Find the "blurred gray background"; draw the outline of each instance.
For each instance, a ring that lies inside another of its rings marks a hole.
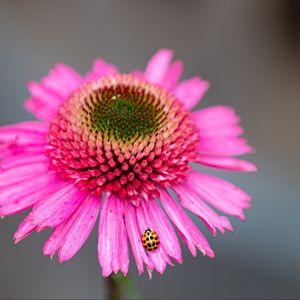
[[[238,174],[216,173],[246,189],[254,197],[253,208],[247,212],[247,222],[232,219],[235,229],[234,234],[229,233],[212,238],[204,226],[198,224],[209,238],[216,253],[216,259],[210,259],[200,255],[194,260],[183,245],[184,263],[173,268],[169,267],[163,276],[156,274],[150,282],[146,273],[139,278],[132,260],[130,274],[136,284],[142,299],[259,298],[300,298],[300,292],[300,241],[299,237],[300,219],[299,179],[300,175],[299,142],[300,118],[300,1],[262,1],[258,0],[196,1],[13,1],[0,1],[0,125],[30,119],[31,115],[23,110],[22,103],[28,96],[26,85],[29,80],[40,80],[56,62],[65,62],[84,74],[89,69],[94,58],[100,56],[117,65],[122,72],[144,67],[147,60],[155,51],[162,47],[174,48],[176,57],[185,61],[185,78],[199,74],[211,82],[211,88],[199,107],[216,104],[233,105],[242,118],[242,123],[246,130],[246,136],[258,152],[248,158],[258,164],[259,172],[255,174]],[[101,278],[97,258],[97,229],[73,260],[62,265],[42,255],[42,246],[50,231],[33,235],[17,245],[13,244],[12,236],[24,214],[6,218],[0,222],[0,299],[27,298],[106,298],[105,281]]]

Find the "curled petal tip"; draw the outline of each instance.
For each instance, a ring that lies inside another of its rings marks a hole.
[[[58,260],[61,265],[63,263],[68,260],[66,259],[59,254],[58,256]],[[51,258],[51,260],[53,256],[54,258],[54,254]]]
[[[175,267],[174,263],[170,262],[169,264],[171,267]]]
[[[112,271],[107,271],[109,272],[102,270],[102,276],[106,278],[110,276],[112,273]]]
[[[257,172],[258,170],[258,168],[254,163],[251,170],[250,168],[250,172]]]
[[[148,273],[149,277],[149,280],[153,279],[152,278],[153,269],[152,269],[148,267],[147,268]]]
[[[241,221],[245,222],[246,218],[244,213],[241,213],[241,214],[237,216]]]
[[[206,251],[206,255],[211,258],[215,258],[215,254],[213,250],[211,250],[207,252]]]
[[[232,225],[230,224],[229,224],[226,229],[230,232],[233,233],[234,231],[234,229]]]
[[[248,146],[248,153],[256,153],[257,151],[254,147],[250,146]]]
[[[248,162],[248,163],[244,171],[249,172],[256,172],[258,170],[256,165],[252,163]]]

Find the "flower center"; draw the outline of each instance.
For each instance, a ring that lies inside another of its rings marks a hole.
[[[104,191],[117,193],[137,205],[143,199],[159,197],[159,187],[166,187],[182,182],[190,169],[189,162],[194,159],[198,137],[195,125],[189,114],[172,94],[158,86],[125,74],[105,77],[95,81],[89,82],[73,93],[60,108],[50,127],[46,153],[50,157],[51,165],[59,174],[65,178],[73,180],[78,187],[85,191],[89,191],[100,196]]]
[[[115,85],[113,84],[109,86],[100,87],[93,90],[84,98],[84,106],[79,107],[78,111],[82,119],[82,126],[89,128],[91,132],[109,137],[110,140],[129,142],[137,138],[146,138],[158,132],[163,127],[167,112],[164,111],[164,105],[157,100],[147,89],[142,89],[138,86],[132,86],[124,84]]]
[[[152,103],[147,103],[145,100],[135,104],[135,95],[132,93],[128,93],[128,95],[124,95],[121,93],[111,96],[111,90],[98,96],[99,101],[87,113],[90,117],[90,127],[97,132],[102,132],[112,138],[116,138],[117,140],[130,141],[132,137],[137,135],[145,137],[155,131],[157,124],[155,116],[157,115],[154,107],[152,107]]]

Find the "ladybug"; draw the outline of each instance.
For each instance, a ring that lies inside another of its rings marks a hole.
[[[149,251],[153,251],[157,249],[159,246],[160,242],[159,238],[157,234],[152,228],[149,228],[145,230],[146,231],[142,234],[141,238],[144,248]]]

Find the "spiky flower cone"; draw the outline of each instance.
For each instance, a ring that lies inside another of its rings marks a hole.
[[[193,120],[183,106],[171,93],[160,87],[135,78],[131,75],[117,75],[90,82],[84,85],[70,96],[68,100],[59,108],[57,115],[51,123],[48,139],[47,154],[50,159],[52,168],[66,179],[71,179],[83,191],[88,191],[100,197],[104,191],[117,193],[120,197],[138,205],[142,199],[152,199],[160,196],[158,187],[169,187],[184,181],[190,168],[189,164],[196,156],[196,147],[198,140],[198,133]]]

